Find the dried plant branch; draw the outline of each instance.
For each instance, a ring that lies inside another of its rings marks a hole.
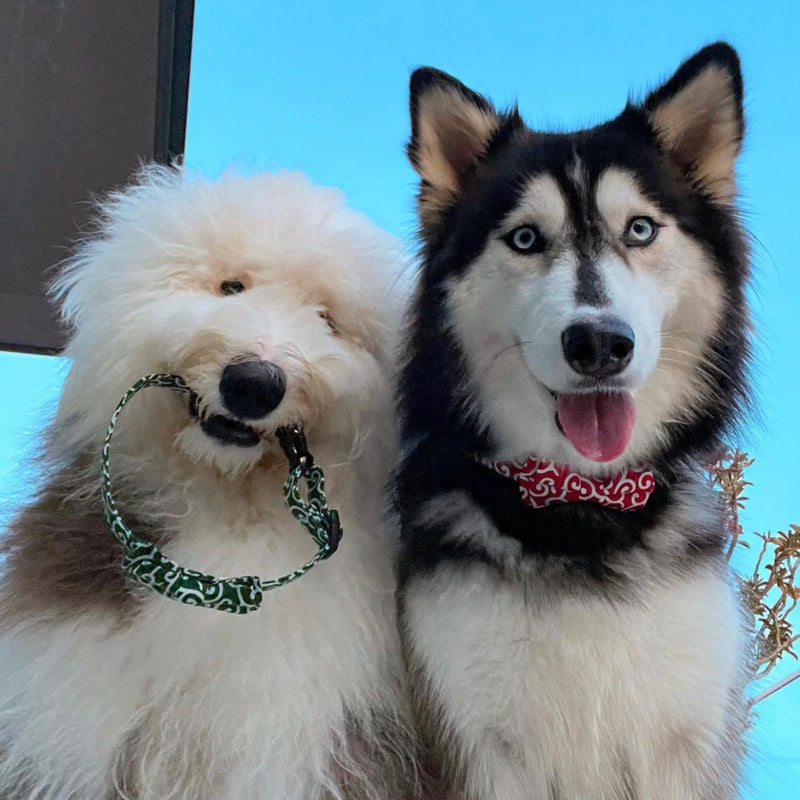
[[[732,555],[736,546],[742,539],[742,527],[739,520],[739,511],[744,508],[744,504],[748,498],[743,494],[746,487],[753,485],[744,479],[744,470],[752,465],[755,461],[746,454],[737,449],[732,453],[725,451],[721,454],[716,463],[709,468],[710,477],[714,485],[718,486],[724,496],[728,513],[728,522],[731,539],[727,554],[728,560]]]
[[[741,579],[742,594],[755,619],[755,680],[759,680],[769,675],[783,657],[799,658],[793,647],[800,639],[800,633],[794,634],[792,616],[800,600],[800,585],[797,578],[800,573],[800,526],[792,524],[785,530],[775,534],[754,532],[749,536],[744,534],[739,515],[747,499],[744,493],[751,483],[745,479],[745,470],[755,462],[751,457],[738,450],[722,452],[716,462],[708,468],[710,482],[723,496],[728,517],[730,540],[727,555],[729,559],[738,545],[750,546],[749,539],[756,538],[762,540],[752,573]],[[799,669],[755,696],[751,701],[751,706],[800,677]]]
[[[800,678],[800,669],[798,669],[773,684],[761,692],[751,699],[750,704],[751,707],[788,685],[799,678]]]

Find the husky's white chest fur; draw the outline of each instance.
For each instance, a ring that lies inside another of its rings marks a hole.
[[[631,796],[643,800],[678,800],[697,796],[698,786],[722,788],[726,775],[713,772],[729,724],[729,687],[740,683],[741,640],[728,622],[737,613],[730,587],[719,576],[700,575],[648,587],[647,594],[611,603],[605,598],[573,597],[553,605],[546,599],[547,588],[532,581],[525,592],[488,569],[462,570],[449,568],[422,587],[409,586],[406,614],[410,644],[428,676],[430,691],[442,709],[439,723],[457,743],[463,762],[450,768],[464,773],[467,796],[525,800],[554,797],[575,800],[617,800]]]

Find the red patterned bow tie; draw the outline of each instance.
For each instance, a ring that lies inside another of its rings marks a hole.
[[[522,500],[529,506],[539,509],[556,503],[591,502],[610,508],[626,511],[638,510],[644,508],[655,487],[655,477],[652,472],[628,470],[613,476],[593,478],[581,475],[566,465],[555,464],[535,458],[530,458],[525,461],[488,461],[484,462],[498,473],[514,480],[518,484]]]

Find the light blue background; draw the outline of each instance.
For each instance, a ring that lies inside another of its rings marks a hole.
[[[623,3],[615,1],[541,4],[536,2],[378,2],[348,5],[310,1],[299,4],[197,0],[186,160],[189,165],[214,175],[233,162],[242,172],[286,168],[303,170],[318,182],[342,187],[353,205],[413,245],[415,178],[402,152],[408,135],[407,80],[412,68],[427,64],[446,70],[502,105],[516,100],[530,125],[551,129],[593,125],[620,111],[629,92],[638,97],[671,74],[681,60],[706,43],[723,38],[737,47],[743,60],[748,128],[740,173],[745,219],[753,235],[754,287],[751,293],[756,325],[755,383],[760,412],[736,440],[758,459],[749,476],[754,483],[744,521],[746,530],[776,530],[800,519],[797,485],[800,426],[797,416],[799,380],[795,332],[800,286],[796,252],[797,222],[800,43],[796,3],[717,2]],[[31,484],[22,465],[35,433],[51,414],[65,368],[58,359],[7,354],[0,357],[0,522]],[[800,796],[800,680],[758,706],[746,799],[795,800]],[[743,551],[737,560],[746,567],[748,555]]]

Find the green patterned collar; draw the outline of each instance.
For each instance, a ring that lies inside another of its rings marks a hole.
[[[337,511],[328,507],[324,489],[324,475],[307,449],[303,432],[295,428],[284,428],[278,431],[279,441],[289,460],[290,470],[283,487],[288,510],[310,534],[319,548],[317,553],[306,563],[290,573],[271,580],[264,580],[256,576],[220,578],[183,567],[166,557],[155,545],[140,538],[127,527],[116,506],[112,492],[109,462],[110,446],[119,415],[131,398],[144,388],[153,386],[168,388],[196,395],[179,375],[151,374],[141,378],[126,392],[112,415],[102,447],[101,485],[103,506],[107,523],[124,550],[122,568],[131,579],[168,597],[186,604],[224,611],[235,614],[243,614],[259,609],[265,592],[292,582],[306,573],[317,563],[333,554],[337,548],[342,534]],[[301,497],[301,480],[306,482],[306,498]]]

